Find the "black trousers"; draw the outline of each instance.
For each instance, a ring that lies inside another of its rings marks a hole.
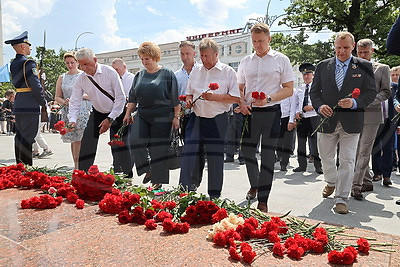
[[[36,136],[38,130],[39,120],[39,114],[16,114],[15,117],[16,125],[15,123],[16,130],[16,134],[14,140],[14,144],[16,163],[22,163],[26,165],[32,165],[32,144],[35,142],[34,139]]]
[[[107,118],[109,113],[103,113],[99,112],[93,108],[91,113],[81,141],[81,146],[79,158],[79,169],[86,171],[93,165],[96,155],[99,137],[99,126],[102,121]],[[113,153],[113,158],[122,165],[124,169],[128,170],[131,165],[129,151],[127,150],[123,150],[121,151],[117,150]],[[115,128],[119,129],[120,127],[117,123]]]
[[[239,159],[243,158],[242,152],[240,149],[240,139],[242,134],[243,122],[243,116],[241,113],[237,113],[233,112],[233,114],[228,116],[228,127],[226,136],[225,141],[225,148],[226,158],[233,159],[236,151],[238,149]],[[235,108],[237,106],[236,103],[233,107]]]
[[[205,165],[205,146],[203,141],[199,146],[198,154],[196,160],[194,169],[192,173],[192,181],[194,185],[198,187],[201,184],[202,180],[203,172]],[[181,128],[181,131],[183,138],[185,144],[186,138],[186,127],[188,124],[190,118],[190,114],[186,114],[188,115],[183,116]],[[191,189],[193,188],[188,188]]]
[[[314,164],[315,168],[321,168],[321,159],[320,161],[317,145],[317,134],[311,135],[318,125],[319,121],[319,117],[317,116],[307,118],[302,118],[297,128],[298,148],[297,150],[299,167],[302,168],[307,168],[306,145],[307,139],[310,143],[310,149],[311,154],[314,158]]]
[[[245,117],[243,127],[244,127],[241,145],[242,152],[245,159],[247,172],[251,187],[251,188],[258,189],[258,201],[266,203],[268,200],[272,185],[274,169],[276,144],[280,129],[280,121],[281,113],[279,104],[270,107],[260,108],[252,108],[252,114]],[[259,166],[256,156],[256,149],[260,139],[261,136],[261,166]]]
[[[139,168],[143,168],[147,170],[148,162],[148,158],[143,155],[143,151],[148,148],[150,159],[150,169],[152,174],[151,179],[152,183],[169,184],[169,170],[166,164],[168,149],[170,145],[170,136],[172,124],[172,118],[173,114],[172,111],[163,116],[143,115],[138,112],[133,123],[132,129],[131,139],[133,158],[139,174]]]
[[[129,142],[128,137],[131,125],[127,125],[122,133],[122,141],[126,144],[123,146],[113,146],[111,147],[113,158],[113,164],[115,172],[122,172],[132,178],[133,159],[132,161],[129,149]],[[113,123],[110,128],[110,138],[113,138],[114,135],[118,133],[123,124],[123,119],[125,115],[124,111]]]
[[[283,167],[287,167],[287,166],[289,162],[290,155],[293,153],[295,140],[295,134],[296,130],[288,131],[287,126],[288,128],[289,117],[283,117],[285,118],[281,118],[281,124],[279,137],[277,143],[277,156],[282,159],[280,159],[280,165]]]
[[[216,198],[220,197],[223,183],[224,151],[224,143],[226,132],[228,119],[227,118],[227,113],[223,113],[211,118],[199,117],[192,113],[188,124],[186,128],[186,142],[183,151],[182,165],[180,175],[180,179],[179,183],[185,187],[189,187],[194,183],[192,179],[195,165],[199,150],[200,145],[204,143],[205,147],[208,167],[208,193],[211,198]]]

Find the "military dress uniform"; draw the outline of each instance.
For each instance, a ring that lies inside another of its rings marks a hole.
[[[14,108],[16,127],[16,133],[14,141],[16,162],[28,165],[32,165],[32,145],[38,130],[40,109],[40,106],[46,106],[46,102],[44,96],[42,87],[37,74],[36,64],[34,60],[29,59],[24,55],[17,53],[15,58],[10,65],[10,69],[12,77],[12,82],[16,90],[16,94]],[[30,44],[27,38],[28,33],[25,31],[24,33],[10,40],[5,41],[6,44],[16,45],[17,44],[24,43]]]

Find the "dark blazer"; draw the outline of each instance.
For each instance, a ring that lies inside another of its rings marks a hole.
[[[388,35],[386,43],[388,53],[391,54],[396,55],[400,55],[400,18],[399,16],[393,25]]]
[[[315,110],[318,110],[320,106],[324,104],[328,105],[334,110],[334,114],[326,122],[323,126],[319,128],[319,132],[328,133],[333,133],[336,127],[338,121],[340,121],[344,130],[348,133],[361,133],[364,121],[364,108],[374,101],[376,96],[375,81],[373,69],[371,63],[365,60],[355,57],[351,59],[345,76],[341,90],[339,92],[335,79],[335,57],[320,62],[317,66],[310,93],[311,101]],[[357,106],[357,110],[343,109],[337,106],[338,101],[344,98],[351,97],[351,93],[355,88],[359,88],[361,92],[360,96],[356,98]]]
[[[12,81],[13,85],[17,88],[31,88],[31,92],[17,92],[15,99],[14,114],[40,114],[40,106],[45,106],[46,102],[44,97],[43,90],[37,75],[36,64],[33,60],[28,59],[25,55],[17,54],[15,59],[11,62],[10,69],[12,77]],[[22,71],[25,69],[25,73]],[[25,63],[25,67],[23,67]]]

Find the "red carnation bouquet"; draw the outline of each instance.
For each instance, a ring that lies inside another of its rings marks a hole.
[[[72,128],[68,125],[66,125],[64,121],[58,121],[58,122],[54,124],[54,129],[58,131],[61,135],[65,135],[68,131],[72,130],[74,128]]]
[[[122,147],[126,145],[122,139],[123,134],[125,129],[127,125],[127,124],[124,123],[121,127],[117,132],[116,135],[115,133],[112,140],[108,142],[108,145],[113,146],[118,146]]]
[[[250,105],[251,108],[253,103],[256,100],[263,100],[267,98],[266,94],[263,92],[253,91],[252,94],[251,93],[253,99]],[[248,126],[248,116],[250,115],[246,115],[244,119],[243,129],[242,132],[242,137],[245,130],[248,132],[249,131]]]
[[[354,99],[358,98],[360,94],[361,93],[359,88],[355,88],[352,92],[352,93],[346,96],[347,97],[345,98],[350,97]],[[330,117],[324,117],[321,121],[320,123],[311,135],[314,135],[321,127],[321,130],[324,124],[325,124]],[[338,104],[337,104],[332,108],[333,112],[333,113],[337,110],[338,106]],[[334,114],[331,116],[332,117]]]
[[[203,99],[202,94],[209,92],[211,89],[211,91],[215,91],[215,90],[219,89],[219,84],[217,83],[210,83],[209,85],[209,89],[208,89],[197,97],[193,102],[192,105],[193,106],[197,100],[202,99],[200,100],[204,100],[204,97]]]
[[[99,171],[97,165],[92,165],[86,174],[84,171],[78,170],[74,170],[72,177],[72,185],[76,190],[78,195],[83,199],[87,199],[93,201],[98,201],[102,200],[106,193],[111,193],[112,191],[115,180],[114,176],[111,174],[106,174]]]

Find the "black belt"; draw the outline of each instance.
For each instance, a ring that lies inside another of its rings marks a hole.
[[[275,111],[279,109],[280,109],[280,104],[276,104],[272,106],[262,107],[252,107],[252,111],[258,112],[262,112]]]

